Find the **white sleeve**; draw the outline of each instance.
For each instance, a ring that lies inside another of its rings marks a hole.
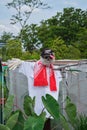
[[[25,74],[23,75],[30,76],[28,75],[32,76],[32,73],[31,72],[34,67],[32,66],[34,66],[34,62],[22,62],[21,66],[20,64],[19,72]]]

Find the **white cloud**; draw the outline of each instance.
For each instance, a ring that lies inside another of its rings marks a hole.
[[[6,32],[10,32],[14,34],[17,34],[19,32],[20,28],[14,25],[10,25],[0,24],[0,34],[1,34],[5,31]]]
[[[76,1],[72,1],[66,0],[64,3],[65,5],[70,6],[77,6],[77,2]]]
[[[17,33],[18,32],[20,31],[20,28],[17,26],[13,25],[12,27],[14,31],[15,29]]]
[[[9,32],[11,30],[9,28],[4,25],[1,24],[0,27],[0,32],[6,31]]]
[[[24,5],[25,6],[22,6],[21,10],[23,11],[21,12],[27,11],[31,11],[31,8],[28,6]],[[41,10],[37,8],[36,9],[35,8],[33,12],[39,12]]]

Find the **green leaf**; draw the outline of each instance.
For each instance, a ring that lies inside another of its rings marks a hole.
[[[2,124],[0,124],[0,130],[9,130],[11,129],[6,126]]]
[[[73,126],[76,121],[77,114],[77,110],[75,104],[72,103],[69,97],[67,97],[66,100],[66,105],[65,109],[68,116],[69,120],[70,121]]]
[[[40,112],[42,113],[38,116],[42,118],[43,118],[44,122],[46,119],[46,112],[42,111],[44,112]],[[36,114],[36,116],[37,116],[37,115]]]
[[[42,117],[44,116],[29,116],[29,117],[26,121],[24,125],[24,130],[43,130],[44,125],[45,121],[44,119],[46,119]]]
[[[34,113],[35,100],[35,96],[33,99],[29,96],[25,96],[24,101],[24,110],[26,114],[26,115],[30,116],[28,115],[33,115]]]
[[[5,121],[7,119],[8,119],[12,111],[14,100],[14,96],[12,95],[10,95],[7,100],[3,111]]]
[[[69,124],[66,119],[61,113],[60,116],[60,120],[64,129],[65,130],[70,130],[69,125]]]
[[[19,112],[18,112],[14,114],[7,120],[7,121],[6,125],[12,130],[14,126],[15,126],[17,121],[18,121]]]
[[[19,115],[17,121],[14,123],[16,123],[13,129],[11,130],[24,130],[24,124],[25,120],[23,116],[23,113],[19,110],[17,110],[16,114],[18,111]]]
[[[87,115],[81,114],[79,115],[78,116],[77,121],[74,126],[74,130],[86,130],[87,128]]]
[[[60,118],[59,117],[59,106],[58,101],[54,99],[51,95],[47,94],[46,93],[46,97],[42,96],[42,101],[44,105],[47,110],[51,115],[52,116],[56,119]]]

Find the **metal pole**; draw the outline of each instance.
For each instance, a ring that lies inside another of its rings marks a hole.
[[[0,58],[0,123],[2,124],[3,123],[3,119],[2,106],[2,63]]]

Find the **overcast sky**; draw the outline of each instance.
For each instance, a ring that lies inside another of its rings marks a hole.
[[[34,23],[39,24],[40,22],[40,21],[53,17],[51,16],[55,16],[57,12],[62,12],[64,8],[71,7],[77,8],[81,8],[82,10],[86,10],[87,8],[87,0],[43,0],[45,4],[46,3],[53,8],[49,9],[43,10],[42,9],[38,9],[33,12],[28,22],[30,23],[28,24]],[[15,25],[11,25],[10,23],[10,19],[13,14],[14,14],[14,10],[13,9],[9,9],[5,6],[7,3],[13,1],[11,0],[0,0],[0,35],[4,34],[3,33],[3,31],[10,32],[14,34],[17,34],[18,33],[20,29],[19,26]],[[25,7],[22,8],[25,9]]]

